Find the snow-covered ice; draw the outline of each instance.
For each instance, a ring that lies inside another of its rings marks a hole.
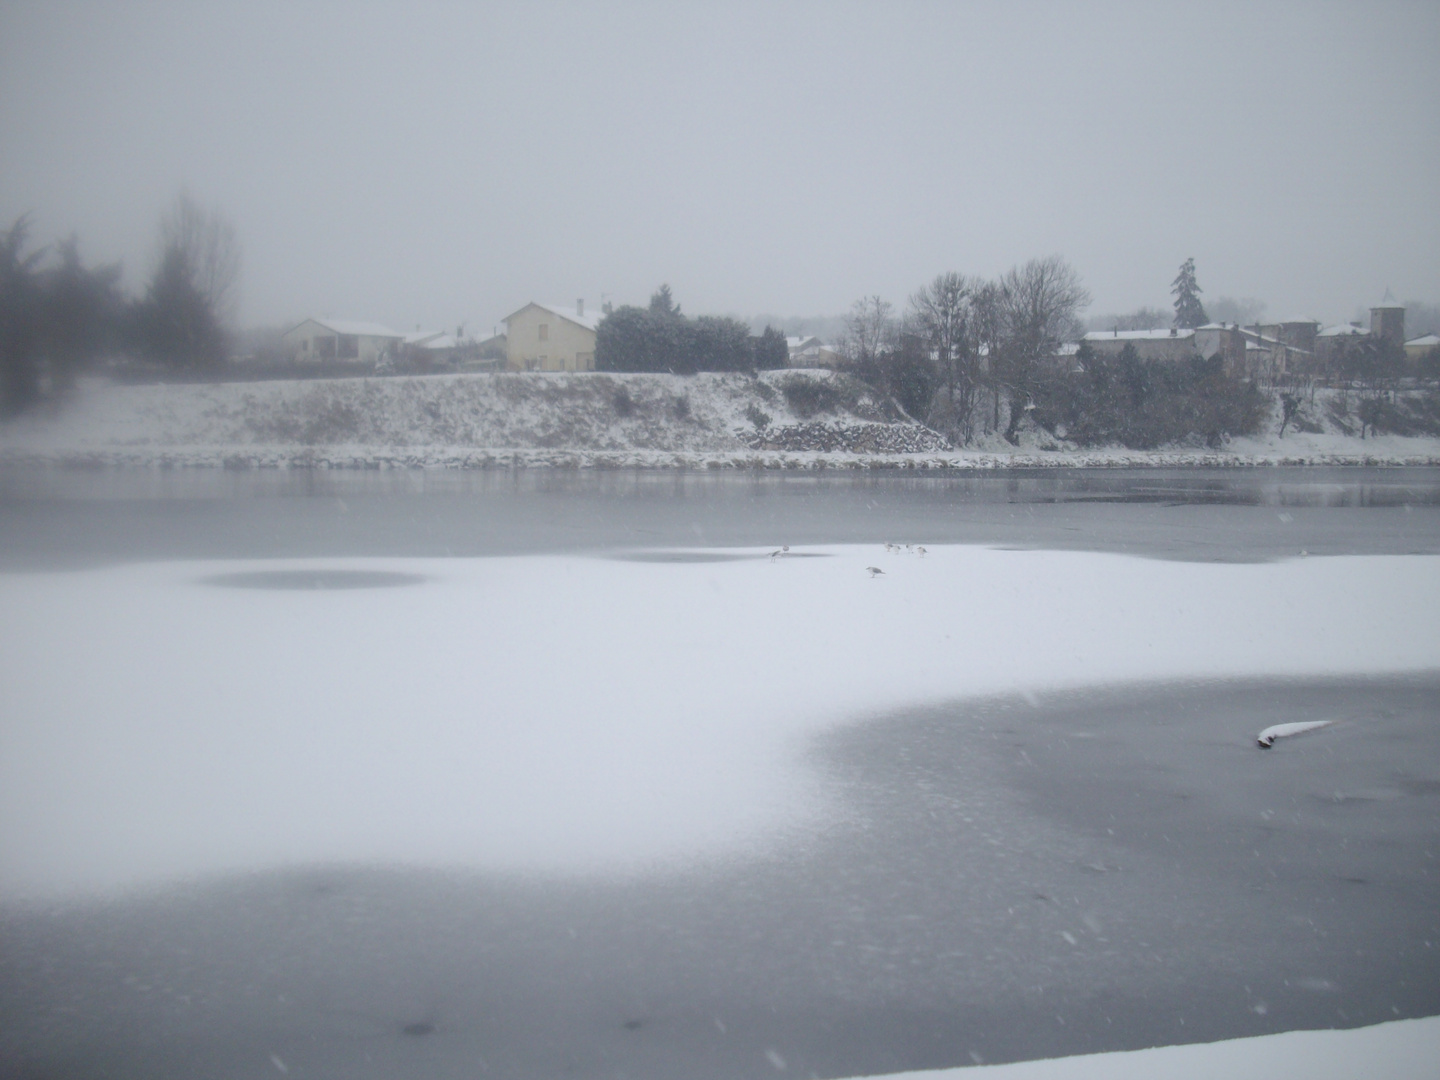
[[[1334,721],[1326,720],[1313,720],[1279,724],[1270,726],[1261,731],[1257,737],[1258,744],[1265,748],[1271,748],[1277,739],[1289,737],[1329,726]]]
[[[822,818],[828,808],[800,755],[808,735],[901,706],[956,697],[1168,678],[1399,672],[1433,667],[1440,654],[1440,558],[1342,557],[1245,566],[1164,562],[1112,555],[933,546],[925,559],[873,546],[806,549],[772,561],[769,546],[716,562],[557,557],[164,563],[0,576],[0,684],[7,721],[0,743],[0,879],[11,898],[157,885],[183,877],[317,861],[356,861],[567,872],[634,871],[664,860],[724,856]],[[284,570],[381,571],[423,578],[405,587],[310,590],[235,588],[207,582],[218,574]]]

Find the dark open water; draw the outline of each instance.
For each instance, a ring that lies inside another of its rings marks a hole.
[[[1440,674],[1402,678],[1151,685],[1025,700],[947,701],[829,734],[812,747],[813,764],[851,811],[844,822],[765,856],[629,880],[535,879],[337,866],[248,875],[121,902],[0,910],[0,1074],[17,1077],[710,1077],[839,1076],[1194,1041],[1440,1014]],[[1259,470],[1244,473],[1146,472],[931,479],[643,474],[12,474],[0,476],[0,560],[12,571],[126,559],[363,554],[421,555],[896,540],[1096,549],[1184,559],[1256,560],[1310,554],[1435,552],[1440,545],[1440,473],[1434,470]],[[1261,751],[1252,740],[1268,724],[1319,717],[1337,724]]]

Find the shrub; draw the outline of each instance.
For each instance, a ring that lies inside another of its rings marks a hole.
[[[1269,412],[1269,402],[1255,385],[1225,375],[1220,357],[1176,362],[1141,361],[1129,344],[1118,356],[1101,355],[1083,343],[1078,358],[1081,373],[1054,372],[1038,383],[1034,397],[1034,420],[1049,431],[1065,428],[1067,438],[1084,446],[1117,443],[1132,449],[1152,449],[1164,444],[1200,438],[1209,446],[1219,446],[1226,436],[1255,434]]]
[[[820,413],[833,412],[841,403],[841,398],[835,389],[826,382],[803,377],[792,377],[781,384],[781,390],[790,409],[801,419],[807,419]]]

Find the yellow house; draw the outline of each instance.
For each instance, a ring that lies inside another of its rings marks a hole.
[[[573,310],[531,302],[503,320],[506,325],[507,369],[513,371],[594,371],[596,329],[603,316],[586,313],[581,299]]]

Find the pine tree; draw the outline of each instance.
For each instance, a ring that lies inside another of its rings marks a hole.
[[[1209,321],[1199,295],[1202,291],[1196,280],[1194,257],[1189,257],[1182,265],[1176,278],[1172,283],[1171,291],[1175,298],[1175,325],[1180,328],[1194,329]]]
[[[681,308],[674,300],[668,284],[663,284],[652,296],[649,303],[649,311],[662,317],[673,318],[679,318],[681,314]]]

